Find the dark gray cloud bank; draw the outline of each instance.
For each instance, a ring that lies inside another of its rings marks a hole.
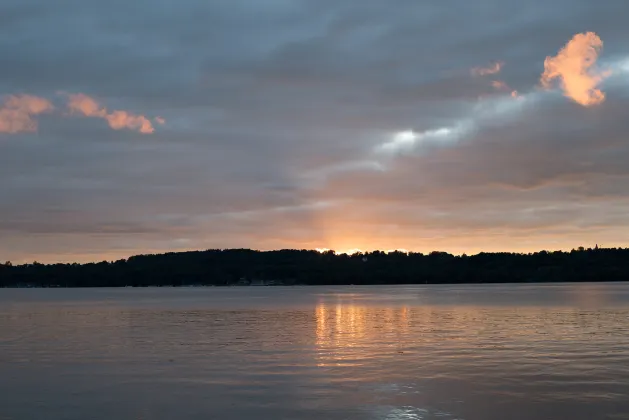
[[[0,259],[19,261],[74,261],[110,259],[137,253],[216,247],[374,249],[444,250],[458,252],[571,248],[582,244],[625,245],[629,227],[629,119],[625,118],[629,100],[629,29],[626,23],[629,5],[622,0],[492,1],[461,1],[201,0],[139,2],[78,0],[5,0],[0,3],[0,94],[47,97],[56,111],[36,114],[37,130],[0,134]],[[583,107],[556,91],[542,91],[538,85],[545,58],[556,54],[576,33],[594,31],[605,43],[599,62],[613,71],[601,86],[607,97],[599,106]],[[86,118],[64,109],[66,93],[82,93],[98,100],[105,108],[166,120],[150,136],[132,129],[112,129],[105,118]],[[498,75],[474,76],[469,70],[500,61],[505,63]],[[520,94],[517,99],[492,87],[491,81],[501,81]]]

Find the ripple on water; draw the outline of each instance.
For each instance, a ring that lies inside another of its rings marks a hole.
[[[588,419],[621,418],[629,412],[629,286],[618,284],[589,287],[565,285],[541,286],[486,286],[335,288],[272,288],[233,291],[216,288],[193,290],[71,291],[66,297],[61,290],[0,291],[0,418],[30,419],[45,411],[51,418],[223,419],[459,419],[474,420],[550,418]]]

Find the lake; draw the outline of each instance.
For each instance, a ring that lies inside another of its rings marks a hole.
[[[0,289],[0,419],[172,419],[367,420],[464,419],[468,420],[543,419],[629,419],[629,283],[596,284],[399,286],[389,287],[282,287],[67,289]]]

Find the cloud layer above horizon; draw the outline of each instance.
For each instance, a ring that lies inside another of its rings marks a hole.
[[[209,2],[157,0],[149,9],[133,2],[8,0],[0,4],[0,55],[0,260],[79,261],[109,259],[140,253],[227,247],[273,248],[390,249],[461,252],[567,249],[581,245],[628,246],[629,207],[629,123],[623,115],[629,101],[628,3],[561,0],[554,2],[481,1],[440,4],[401,0],[393,5],[378,1],[350,2],[326,0]]]

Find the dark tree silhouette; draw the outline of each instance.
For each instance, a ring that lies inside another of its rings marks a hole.
[[[370,253],[348,255],[306,250],[284,250],[263,252],[245,249],[212,250],[151,255],[139,255],[118,261],[81,264],[54,264],[46,265],[35,262],[31,264],[13,265],[9,262],[0,265],[0,287],[101,287],[214,285],[218,286],[256,284],[316,285],[427,284],[465,283],[623,281],[629,280],[629,249],[602,248],[588,249],[581,248],[568,252],[552,252],[544,251],[526,254],[504,253],[482,253],[472,256],[455,256],[445,252],[434,251],[429,254],[375,251]]]

